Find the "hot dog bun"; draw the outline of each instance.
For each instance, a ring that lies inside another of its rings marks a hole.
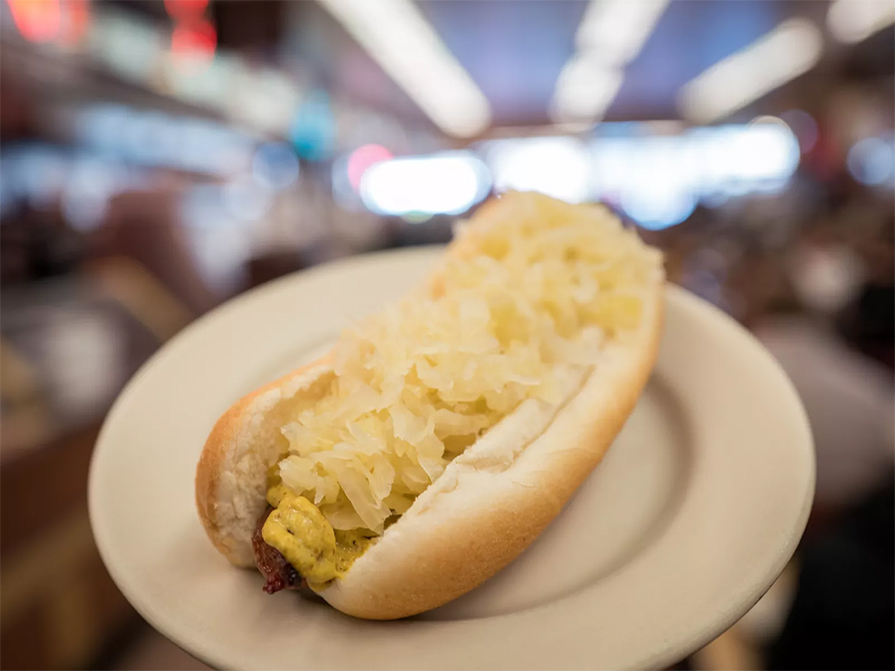
[[[644,254],[652,254],[655,267],[638,291],[643,307],[639,324],[621,339],[611,341],[600,351],[598,363],[586,371],[566,376],[561,382],[563,401],[552,405],[529,397],[451,462],[444,471],[353,565],[344,576],[318,592],[333,607],[351,615],[372,619],[392,619],[420,613],[443,604],[473,589],[516,558],[559,513],[572,494],[600,461],[634,407],[654,364],[661,332],[664,278],[658,256],[643,246]],[[219,419],[208,438],[196,473],[196,498],[199,515],[212,542],[234,565],[253,566],[251,534],[268,504],[265,499],[267,471],[284,453],[281,431],[290,409],[301,399],[314,398],[333,376],[333,359],[329,355],[258,390],[238,401]],[[476,255],[475,223],[448,251],[448,255]],[[422,289],[432,296],[442,290],[438,269]],[[532,198],[531,194],[513,194],[503,199]],[[500,201],[487,204],[484,209],[501,207]],[[487,212],[476,217],[487,220]]]

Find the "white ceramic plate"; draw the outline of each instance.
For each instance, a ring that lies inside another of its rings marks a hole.
[[[643,668],[672,664],[721,633],[753,605],[783,569],[803,531],[813,493],[814,458],[806,417],[785,375],[751,336],[720,312],[678,288],[668,287],[666,327],[656,370],[638,406],[605,459],[552,526],[512,565],[471,594],[422,617],[388,623],[359,621],[289,593],[266,596],[259,573],[232,568],[208,543],[194,510],[193,471],[207,433],[219,415],[239,396],[324,351],[348,322],[397,297],[424,274],[439,250],[429,248],[360,257],[282,279],[242,296],[195,323],[147,363],[119,397],[100,435],[91,470],[90,513],[97,544],[113,578],[140,613],[166,636],[211,665],[228,668],[416,668]]]

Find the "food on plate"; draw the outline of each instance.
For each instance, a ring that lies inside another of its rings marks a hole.
[[[458,226],[455,238],[427,279],[400,301],[344,330],[330,354],[238,400],[217,422],[207,440],[196,473],[196,499],[200,518],[214,546],[237,566],[256,567],[265,575],[265,590],[307,589],[345,613],[369,619],[395,619],[433,609],[473,589],[513,560],[549,524],[603,456],[633,408],[653,367],[661,330],[664,276],[661,256],[601,205],[570,205],[539,194],[510,192],[483,205],[471,220]]]

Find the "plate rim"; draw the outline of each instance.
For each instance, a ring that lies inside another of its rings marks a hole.
[[[222,666],[222,659],[197,650],[197,642],[168,624],[162,612],[132,586],[124,568],[117,565],[111,539],[107,537],[101,507],[101,481],[98,475],[109,441],[107,437],[121,414],[126,412],[130,399],[148,372],[175,348],[195,337],[194,333],[214,329],[214,323],[230,312],[242,309],[265,293],[281,291],[294,284],[294,292],[311,277],[369,264],[375,267],[380,263],[400,257],[419,258],[421,263],[434,261],[443,246],[433,245],[381,251],[342,259],[282,277],[246,292],[223,304],[191,323],[150,357],[131,378],[117,397],[100,430],[90,462],[88,486],[88,507],[91,526],[99,553],[114,582],[132,605],[153,627],[196,658]],[[782,384],[781,392],[789,397],[794,421],[801,424],[808,442],[804,445],[808,469],[808,485],[800,509],[794,519],[788,543],[764,572],[764,580],[743,594],[740,599],[712,619],[712,625],[699,628],[689,639],[672,642],[656,654],[632,660],[632,668],[641,668],[674,662],[710,641],[737,621],[767,590],[790,559],[805,528],[813,499],[815,475],[814,451],[806,413],[793,385],[780,366],[755,337],[729,316],[678,286],[668,283],[665,301],[678,304],[686,310],[694,310],[722,326],[724,330],[745,338],[743,342],[760,355]],[[589,588],[585,588],[581,593],[512,613],[475,618],[472,622],[479,623],[493,620],[524,619],[569,600],[582,598]],[[445,627],[461,621],[424,621],[427,627]]]

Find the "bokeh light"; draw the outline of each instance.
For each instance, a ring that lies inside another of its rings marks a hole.
[[[571,137],[546,137],[538,138],[494,141],[487,149],[486,154],[492,172],[495,188],[499,191],[510,189],[536,191],[571,202],[582,202],[590,196],[590,172],[587,151],[583,143]]]
[[[252,161],[252,173],[257,183],[263,187],[274,190],[286,189],[297,181],[300,171],[299,162],[294,152],[290,146],[281,142],[273,142],[260,145],[255,152]]]
[[[464,212],[484,197],[490,187],[487,170],[480,160],[465,152],[453,152],[437,155],[380,162],[368,169],[361,178],[360,193],[366,206],[376,212],[395,215],[418,214],[458,214]]]
[[[24,38],[30,41],[39,43],[52,41],[60,35],[62,20],[60,0],[6,0],[12,17],[17,29]]]
[[[362,179],[365,172],[374,165],[380,162],[391,159],[393,156],[389,150],[383,146],[375,144],[370,144],[359,147],[350,154],[347,160],[346,169],[349,183],[355,191],[359,191]]]
[[[849,172],[857,181],[870,186],[877,186],[892,182],[895,177],[895,147],[891,141],[887,141],[879,137],[870,137],[859,141],[852,146],[847,155],[847,164]]]
[[[189,20],[179,21],[173,29],[171,39],[171,54],[175,64],[179,67],[189,70],[192,74],[196,74],[206,68],[213,59],[217,44],[217,33],[215,28],[208,20],[201,18],[195,18]]]

